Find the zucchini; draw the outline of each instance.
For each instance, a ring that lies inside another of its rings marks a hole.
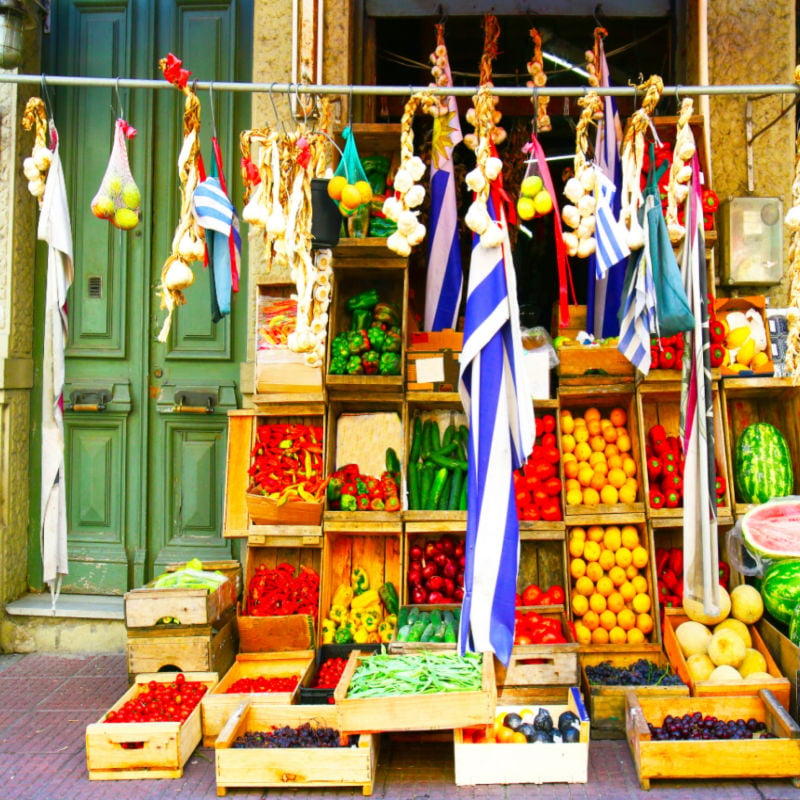
[[[457,429],[454,423],[451,421],[445,430],[442,440],[443,448],[449,445],[457,434]]]
[[[448,510],[448,504],[452,481],[453,479],[451,470],[448,472],[440,497],[439,501],[436,507],[437,510]]]
[[[399,627],[397,631],[396,641],[403,642],[407,641],[410,634],[411,629],[411,625],[406,624]]]
[[[420,616],[420,609],[415,606],[409,610],[405,607],[408,611],[408,623],[413,624],[417,622]]]
[[[443,618],[441,610],[435,609],[430,612],[430,617],[429,621],[437,627],[441,624]]]
[[[447,627],[447,623],[441,622],[437,627],[432,641],[438,642],[440,643],[445,641],[445,636]]]
[[[449,643],[453,643],[457,642],[457,634],[455,629],[455,625],[451,623],[447,623],[446,625],[444,637],[443,641]]]
[[[388,472],[392,474],[399,474],[401,470],[399,459],[397,454],[393,447],[386,448],[385,457],[385,465]]]
[[[420,502],[419,509],[424,510],[428,508],[434,477],[434,470],[432,465],[427,464],[422,467],[420,486]]]
[[[427,510],[434,510],[438,508],[445,485],[449,473],[448,469],[442,466],[438,470],[433,480],[430,493],[425,508]]]

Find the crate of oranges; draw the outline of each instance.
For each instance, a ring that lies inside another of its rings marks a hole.
[[[576,526],[567,528],[567,544],[570,579],[570,607],[577,640],[582,650],[593,645],[634,646],[638,649],[653,642],[658,647],[659,636],[657,623],[658,615],[653,589],[654,581],[647,531],[644,522],[627,522],[619,524]]]
[[[607,405],[601,406],[595,396],[574,396],[567,394],[562,397],[559,423],[561,435],[561,459],[565,497],[565,520],[582,523],[594,521],[598,515],[613,514],[644,514],[644,508],[637,448],[638,429],[633,393],[611,396]]]

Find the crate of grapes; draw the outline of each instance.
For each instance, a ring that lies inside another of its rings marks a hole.
[[[641,653],[599,652],[586,653],[581,656],[581,678],[583,695],[588,707],[592,736],[596,739],[621,739],[625,737],[625,693],[631,689],[641,696],[687,697],[691,691],[671,667],[668,659],[662,652],[649,650]]]
[[[230,788],[284,788],[291,787],[309,789],[327,787],[360,786],[365,797],[373,792],[380,737],[367,734],[348,736],[340,733],[336,706],[275,705],[269,708],[255,705],[246,699],[231,715],[215,742],[217,794],[223,797]]]
[[[795,786],[800,786],[800,728],[768,689],[759,690],[758,695],[674,698],[670,697],[642,697],[631,689],[626,692],[626,733],[642,789],[649,789],[652,778],[679,779],[791,778]]]

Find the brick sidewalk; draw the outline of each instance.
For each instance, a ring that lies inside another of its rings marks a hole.
[[[97,720],[128,688],[124,654],[69,656],[33,654],[22,656],[0,656],[0,800],[210,800],[217,797],[213,749],[199,748],[191,757],[180,780],[88,781],[83,740],[86,725]],[[452,744],[439,742],[421,744],[392,740],[384,736],[373,797],[377,800],[444,800],[448,798],[483,800],[630,800],[634,798],[653,800],[705,800],[727,798],[743,800],[800,800],[800,792],[787,780],[709,782],[654,781],[650,792],[641,791],[626,741],[594,741],[591,745],[588,784],[564,784],[457,787],[454,783]],[[360,789],[231,790],[226,795],[234,800],[294,800],[362,797]]]

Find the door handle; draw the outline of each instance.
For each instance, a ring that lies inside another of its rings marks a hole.
[[[187,413],[210,414],[214,413],[216,401],[216,394],[212,392],[179,390],[175,392],[174,399],[174,412],[179,413]]]
[[[70,393],[69,401],[65,405],[65,410],[76,412],[98,412],[105,411],[106,405],[111,399],[112,395],[110,390],[104,389],[91,389],[87,390],[75,390]]]

